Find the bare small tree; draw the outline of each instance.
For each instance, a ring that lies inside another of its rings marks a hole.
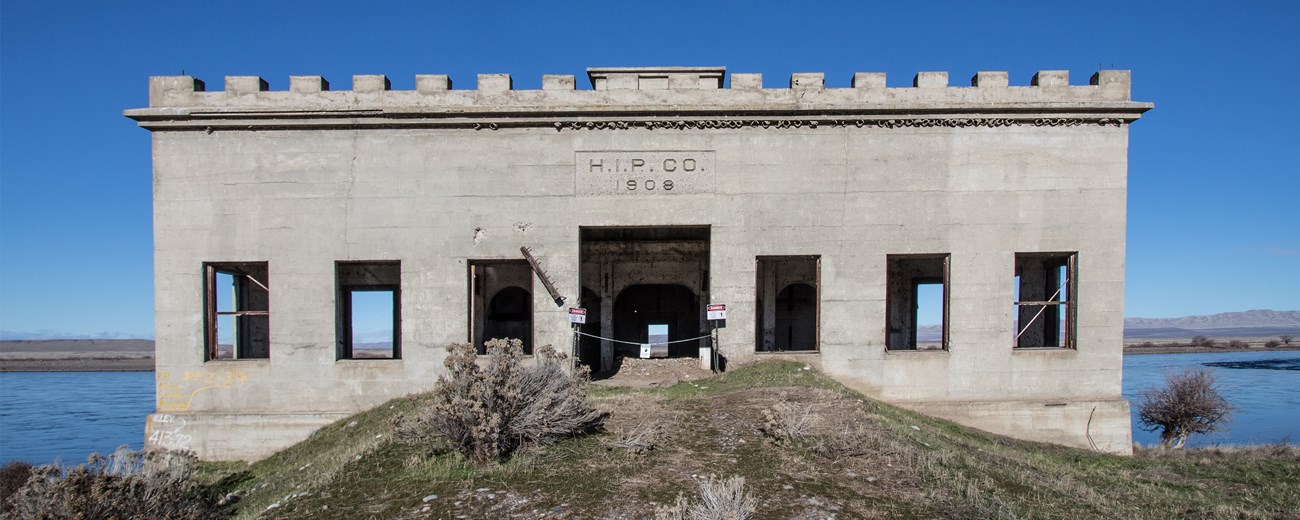
[[[1293,337],[1289,335],[1282,335],[1278,337],[1282,342],[1282,343],[1286,345],[1290,345],[1292,340],[1293,340]]]
[[[1161,442],[1164,447],[1181,448],[1191,434],[1212,432],[1218,430],[1231,414],[1232,407],[1221,394],[1220,389],[1212,372],[1202,369],[1167,375],[1164,388],[1152,388],[1142,391],[1139,407],[1139,419],[1146,431],[1161,430]]]

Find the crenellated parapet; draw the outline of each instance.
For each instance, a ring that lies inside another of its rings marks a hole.
[[[257,76],[227,76],[222,91],[208,91],[204,82],[191,76],[150,77],[149,108],[127,110],[125,114],[153,130],[363,127],[463,127],[479,129],[546,126],[557,129],[654,128],[698,128],[858,126],[912,127],[947,126],[1067,125],[1094,124],[1119,126],[1133,121],[1153,105],[1130,100],[1130,71],[1103,70],[1093,74],[1087,85],[1071,85],[1068,71],[1039,71],[1025,86],[1011,86],[1007,72],[979,72],[970,79],[970,86],[951,86],[947,72],[919,72],[907,88],[887,87],[885,73],[854,73],[850,88],[826,88],[823,73],[795,73],[779,88],[765,87],[761,74],[731,74],[729,88],[725,88],[726,70],[722,67],[662,67],[654,68],[588,68],[591,90],[578,90],[574,75],[543,75],[541,90],[516,90],[509,74],[478,74],[476,89],[454,89],[448,75],[416,75],[414,90],[393,90],[386,75],[353,75],[351,90],[331,90],[329,81],[319,76],[291,76],[286,90],[271,90],[269,82]]]

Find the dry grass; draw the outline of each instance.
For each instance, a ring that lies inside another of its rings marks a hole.
[[[193,480],[194,457],[188,454],[160,451],[135,451],[123,446],[111,455],[92,454],[85,464],[70,468],[54,464],[32,468],[24,484],[5,498],[5,519],[36,520],[69,518],[143,520],[163,518],[179,520],[203,520],[224,517],[207,489]]]
[[[302,446],[251,467],[241,486],[262,485],[242,502],[241,516],[278,518],[645,518],[655,511],[683,518],[704,501],[700,483],[712,475],[742,477],[744,494],[714,493],[715,498],[751,496],[757,518],[1288,518],[1300,508],[1300,453],[1288,446],[1161,452],[1143,449],[1134,457],[1113,456],[998,437],[868,400],[797,364],[765,363],[736,370],[710,380],[641,391],[601,391],[594,400],[599,408],[611,412],[604,435],[569,439],[492,464],[475,467],[453,452],[435,455],[385,437],[363,449],[338,445],[369,442],[397,414],[408,414],[420,404],[417,400],[400,400],[356,417],[357,427],[330,426]],[[807,420],[790,442],[774,443],[765,432],[776,409],[786,407],[797,420],[809,409]],[[313,457],[322,476],[312,482],[297,480],[303,457]],[[318,452],[358,453],[361,457],[335,464]],[[293,466],[285,459],[290,452],[301,458]],[[270,501],[282,501],[280,508],[265,510]]]

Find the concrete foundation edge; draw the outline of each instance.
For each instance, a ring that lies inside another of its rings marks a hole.
[[[315,430],[351,415],[347,413],[254,414],[164,413],[154,413],[146,418],[145,445],[151,447],[190,451],[205,460],[240,460],[255,461],[268,457],[309,437]]]
[[[963,425],[1014,438],[1095,450],[1108,453],[1126,455],[1132,455],[1132,435],[1129,402],[1123,399],[1109,400],[1023,402],[939,402],[929,403],[907,402],[891,403],[910,410],[952,421]]]

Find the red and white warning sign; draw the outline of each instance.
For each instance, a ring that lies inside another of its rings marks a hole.
[[[568,311],[569,322],[576,324],[586,324],[586,316],[587,312],[585,308],[569,308]]]
[[[725,304],[709,304],[707,307],[707,320],[726,320],[726,308]]]

